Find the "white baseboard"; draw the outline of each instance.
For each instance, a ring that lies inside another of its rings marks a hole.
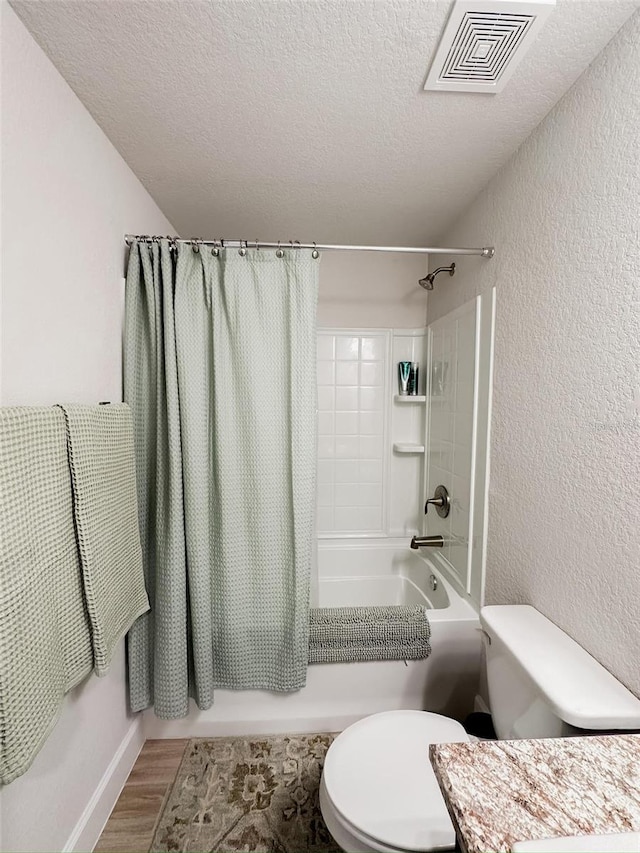
[[[331,715],[316,717],[273,719],[224,720],[208,719],[203,715],[204,719],[194,720],[190,717],[174,720],[147,719],[145,726],[145,734],[148,739],[158,739],[228,737],[243,737],[253,735],[265,736],[283,734],[306,734],[320,732],[339,732],[378,709],[370,712],[364,709],[362,713],[343,715]]]
[[[62,853],[76,853],[76,851],[92,851],[95,846],[143,745],[145,740],[140,715],[132,723],[81,816],[64,846]]]

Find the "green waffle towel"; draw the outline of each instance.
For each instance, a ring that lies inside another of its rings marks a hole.
[[[430,628],[426,608],[421,606],[378,606],[371,607],[311,608],[310,617],[309,663],[329,663],[392,660],[416,660],[428,657],[431,651],[430,642]]]
[[[125,405],[66,407],[67,418],[60,407],[12,407],[0,409],[0,510],[2,514],[2,536],[0,544],[0,783],[7,784],[27,770],[58,719],[64,695],[94,670],[99,674],[105,673],[114,648],[135,617],[148,608],[142,571],[137,518],[130,411]]]
[[[132,421],[131,410],[127,404],[106,405],[60,405],[65,415],[69,464],[73,489],[75,521],[82,571],[85,598],[91,626],[95,673],[99,676],[106,674],[115,648],[138,617],[150,609],[145,586],[138,522]]]

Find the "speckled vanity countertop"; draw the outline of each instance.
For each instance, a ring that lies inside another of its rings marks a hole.
[[[455,826],[460,845],[467,853],[510,852],[513,842],[562,836],[640,831],[640,735],[604,735],[571,738],[439,744],[430,745],[429,756]]]

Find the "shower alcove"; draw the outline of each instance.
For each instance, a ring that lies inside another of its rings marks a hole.
[[[216,736],[340,730],[367,714],[399,708],[431,710],[460,718],[472,710],[480,669],[480,639],[477,611],[482,598],[488,469],[488,441],[495,299],[494,292],[471,302],[429,327],[420,329],[319,329],[318,334],[318,432],[317,569],[311,603],[317,606],[421,604],[429,608],[432,654],[424,660],[309,665],[306,687],[294,693],[216,690],[213,707],[200,712],[193,703],[186,719],[164,721],[145,711],[146,737]],[[397,395],[397,361],[419,361],[421,370],[419,393],[414,399]],[[442,521],[433,510],[425,517],[422,510],[436,483],[444,482],[452,495],[452,513]],[[442,534],[447,542],[443,549],[415,552],[408,547],[413,534]]]

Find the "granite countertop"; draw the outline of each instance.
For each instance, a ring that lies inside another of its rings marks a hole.
[[[640,831],[640,735],[604,735],[600,736],[507,741],[485,741],[470,743],[432,744],[428,753],[456,829],[460,845],[468,853],[509,851],[516,841],[565,836]]]

